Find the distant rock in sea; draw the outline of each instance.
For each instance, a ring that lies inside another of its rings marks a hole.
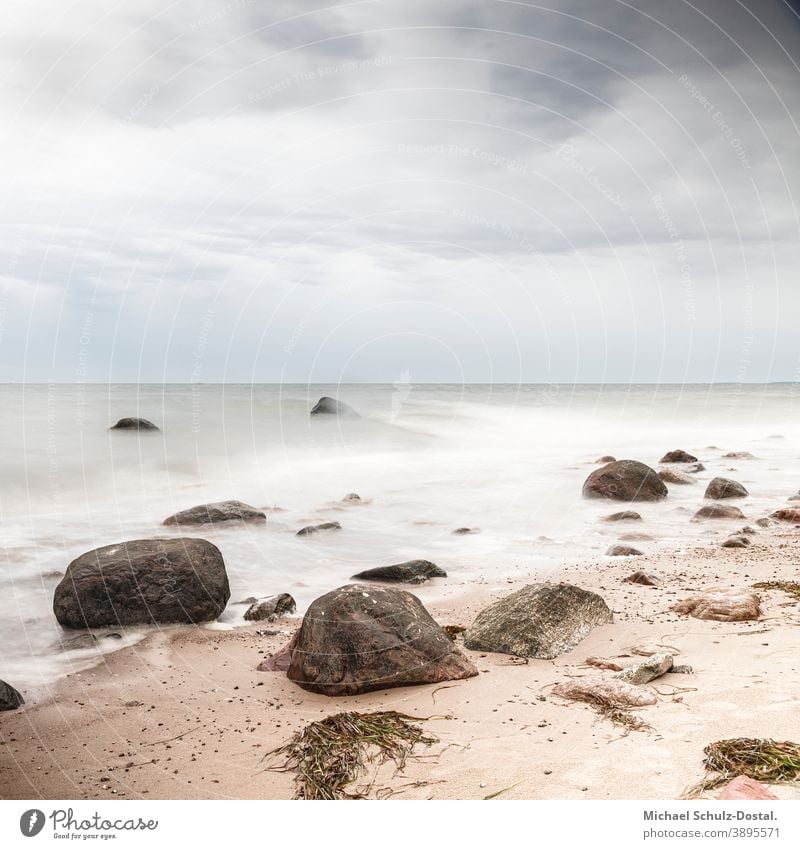
[[[696,483],[696,480],[684,472],[673,468],[667,467],[658,470],[658,474],[661,480],[667,483],[678,485],[692,485]]]
[[[752,453],[745,451],[733,451],[727,453],[723,455],[723,458],[730,459],[756,459]]]
[[[596,464],[600,464],[604,465],[609,463],[616,462],[616,458],[611,455],[605,455],[598,458],[595,462]]]
[[[330,415],[341,416],[358,417],[359,415],[355,409],[349,405],[334,398],[327,396],[323,396],[310,411],[310,415]]]
[[[239,501],[231,500],[199,505],[178,512],[164,520],[163,525],[168,526],[197,525],[221,523],[231,521],[261,523],[266,522],[266,515],[263,511]]]
[[[614,544],[606,552],[606,556],[615,557],[626,557],[639,556],[643,555],[643,551],[630,546],[619,544]]]
[[[607,465],[593,471],[586,480],[583,487],[583,496],[589,498],[599,498],[629,502],[642,501],[659,501],[668,495],[667,487],[654,470],[641,462],[632,460],[621,460]]]
[[[427,560],[412,560],[402,563],[369,569],[356,574],[351,577],[356,580],[362,580],[419,584],[426,582],[431,578],[447,578],[447,573],[437,565]]]
[[[700,507],[694,515],[693,520],[716,519],[745,519],[746,517],[738,507],[728,505],[716,504]]]
[[[132,417],[126,417],[118,420],[109,430],[147,431],[156,432],[160,429],[153,423],[147,419]]]
[[[0,712],[15,710],[24,704],[24,700],[22,696],[14,687],[0,679]]]
[[[356,493],[353,492],[346,495],[345,497],[341,499],[342,503],[362,503],[362,498]]]
[[[630,521],[642,521],[642,517],[637,511],[620,511],[604,517],[603,521],[609,522]]]
[[[299,530],[294,536],[309,536],[320,532],[337,530],[341,530],[342,528],[341,524],[337,521],[331,521],[312,526],[307,526]]]
[[[696,463],[698,458],[681,449],[677,449],[667,453],[661,458],[660,463]]]

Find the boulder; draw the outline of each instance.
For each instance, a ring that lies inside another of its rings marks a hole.
[[[351,579],[358,580],[420,584],[425,582],[431,578],[447,578],[447,573],[435,564],[426,560],[412,560],[402,563],[369,569],[353,575]]]
[[[620,544],[614,544],[606,552],[606,556],[615,557],[622,557],[639,556],[643,555],[643,552],[633,547]]]
[[[272,621],[283,615],[296,612],[296,603],[293,597],[287,593],[282,593],[277,595],[265,598],[257,601],[251,604],[244,614],[244,619],[248,621]]]
[[[168,526],[215,524],[231,521],[243,522],[262,523],[266,522],[266,515],[263,511],[239,501],[231,500],[220,502],[198,505],[173,514],[163,521],[163,525]]]
[[[738,507],[728,505],[712,504],[700,508],[694,515],[693,519],[696,521],[708,519],[745,519],[746,517]]]
[[[800,508],[784,508],[771,513],[770,518],[776,519],[780,521],[798,524],[800,523]]]
[[[4,681],[0,679],[0,712],[15,710],[24,704],[24,700],[21,694],[13,687]]]
[[[146,419],[134,417],[125,417],[120,419],[108,429],[111,430],[143,431],[148,431],[155,432],[160,430],[154,423]]]
[[[292,651],[287,677],[305,689],[330,696],[356,695],[370,691],[468,678],[479,674],[473,664],[462,654],[440,626],[435,622],[416,596],[400,589],[376,587],[366,590],[363,585],[347,585],[331,592],[314,601],[307,611]]]
[[[675,612],[688,615],[700,619],[728,622],[752,620],[758,619],[761,613],[760,606],[760,596],[748,590],[724,587],[712,587],[707,590],[690,597],[672,607]]]
[[[310,411],[310,415],[328,415],[341,416],[358,417],[356,410],[347,404],[329,396],[323,396]]]
[[[726,784],[717,797],[720,800],[734,800],[738,801],[759,800],[777,800],[779,797],[774,794],[763,784],[756,780],[743,775],[739,775]]]
[[[70,563],[64,577],[55,589],[53,607],[56,618],[62,626],[76,628],[163,623],[198,623],[217,619],[231,597],[223,558],[218,548],[208,541],[197,538],[157,538],[131,541],[106,546],[87,552]]]
[[[752,453],[745,451],[733,451],[727,453],[723,455],[723,458],[732,459],[756,459]]]
[[[337,521],[330,522],[327,522],[312,526],[307,526],[298,531],[295,535],[298,536],[308,536],[319,532],[337,530],[341,530],[342,528],[341,524]]]
[[[498,601],[481,611],[465,635],[465,646],[472,650],[504,653],[518,656],[551,659],[572,649],[596,627],[613,621],[611,610],[599,595],[565,583],[541,583],[528,586]]]
[[[678,485],[688,485],[695,484],[696,480],[686,473],[673,468],[666,467],[658,470],[658,474],[663,482]]]
[[[749,493],[741,483],[721,477],[715,477],[708,485],[704,495],[706,499],[718,500],[747,497]]]
[[[616,462],[616,457],[609,455],[604,455],[596,460],[595,463],[604,465],[609,463]]]
[[[607,516],[602,520],[609,522],[626,521],[642,521],[642,517],[637,511],[626,511],[628,510],[614,513]]]
[[[629,583],[650,586],[657,586],[661,584],[661,579],[653,574],[640,570],[635,572],[623,579],[625,583]]]
[[[730,537],[721,543],[721,547],[726,548],[745,548],[751,545],[750,539],[747,536],[741,535]]]
[[[603,678],[585,677],[558,684],[553,688],[552,694],[572,700],[620,706],[639,707],[655,704],[657,700],[656,695],[650,691],[620,680]]]
[[[670,671],[673,665],[673,656],[664,652],[654,654],[644,661],[629,666],[614,676],[618,680],[639,686],[644,685],[660,677]]]
[[[698,462],[698,458],[681,449],[677,449],[667,453],[661,458],[660,463],[694,463]]]
[[[610,499],[629,502],[638,501],[656,501],[665,498],[668,493],[667,487],[654,470],[641,462],[630,460],[623,460],[610,463],[592,472],[584,483],[583,490],[584,497]]]

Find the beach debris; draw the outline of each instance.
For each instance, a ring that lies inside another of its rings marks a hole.
[[[746,535],[736,535],[728,538],[721,543],[721,547],[726,548],[745,548],[751,546],[751,541]]]
[[[696,463],[698,458],[681,449],[677,449],[667,453],[661,458],[660,463]]]
[[[483,797],[483,800],[490,800],[494,799],[507,792],[513,789],[523,782],[523,780],[520,780],[509,786],[496,791],[487,795]],[[481,786],[483,787],[486,785],[482,784]]]
[[[601,464],[605,465],[606,464],[616,462],[616,457],[609,455],[604,455],[599,458],[594,462],[597,464]]]
[[[705,492],[704,497],[712,500],[721,500],[735,498],[743,498],[748,496],[749,492],[741,483],[722,477],[715,477],[709,483]]]
[[[747,451],[732,451],[722,455],[725,459],[755,459],[754,455]]]
[[[661,578],[651,573],[645,571],[639,570],[623,579],[623,582],[648,586],[652,587],[659,586],[662,582]]]
[[[693,520],[697,521],[707,519],[745,519],[746,517],[739,508],[731,505],[713,504],[701,507],[694,515]]]
[[[800,523],[800,508],[784,508],[776,511],[771,514],[770,517],[779,521],[788,522],[797,524]]]
[[[307,800],[365,799],[372,789],[372,781],[367,786],[348,789],[372,764],[378,765],[393,761],[398,771],[403,769],[417,746],[429,747],[438,743],[438,738],[425,732],[417,723],[426,720],[393,711],[383,711],[371,713],[342,712],[311,723],[293,735],[288,742],[264,756],[282,758],[281,765],[266,767],[269,771],[295,772],[295,798]]]
[[[643,685],[660,677],[670,671],[673,666],[673,656],[663,652],[654,654],[646,660],[627,667],[614,676],[618,680],[637,685]]]
[[[433,578],[447,578],[447,573],[437,565],[427,560],[412,560],[402,563],[369,569],[353,575],[352,579],[359,580],[416,584],[422,584]]]
[[[617,671],[621,671],[624,667],[610,659],[596,656],[591,656],[584,661],[585,664],[604,670]]]
[[[800,583],[794,581],[782,580],[774,580],[770,581],[754,583],[753,589],[780,590],[800,600]]]
[[[739,775],[730,781],[717,796],[717,799],[726,800],[746,801],[751,800],[777,800],[779,797],[774,794],[762,783],[753,779],[743,775]]]
[[[442,628],[449,638],[455,642],[458,636],[465,633],[467,629],[463,626],[459,625],[443,625]]]
[[[266,514],[261,510],[237,500],[229,500],[220,502],[199,505],[177,512],[164,520],[163,525],[168,526],[193,525],[215,524],[229,521],[242,522],[262,523],[266,522]]]
[[[631,730],[650,730],[650,726],[642,720],[631,713],[630,708],[651,705],[657,702],[657,696],[650,691],[619,680],[594,677],[587,677],[557,684],[552,690],[553,694],[570,700],[584,702],[590,705],[603,717],[615,724]]]
[[[606,556],[615,557],[626,557],[639,556],[643,555],[643,551],[630,546],[619,544],[613,544],[606,552]]]
[[[24,704],[24,700],[22,696],[16,689],[6,682],[0,679],[0,712],[15,710]]]
[[[64,627],[84,629],[137,624],[196,623],[214,620],[222,613],[231,595],[223,555],[216,546],[201,538],[178,537],[134,540],[106,546],[85,553],[71,562],[62,581],[55,587],[53,609],[57,620]]]
[[[356,493],[353,492],[348,494],[341,499],[342,503],[358,503],[362,502],[362,498]]]
[[[331,415],[338,416],[359,417],[359,415],[353,407],[330,396],[322,396],[310,411],[310,415]]]
[[[760,597],[749,590],[725,587],[712,587],[702,592],[674,605],[671,610],[681,614],[686,614],[699,619],[729,622],[742,621],[758,619],[761,613],[760,606]]]
[[[632,460],[620,460],[606,465],[592,472],[583,484],[583,496],[589,498],[600,498],[631,502],[640,501],[657,501],[666,497],[668,493],[667,487],[652,468],[638,461]]]
[[[743,776],[757,781],[771,783],[786,783],[797,781],[800,776],[800,744],[786,741],[780,742],[771,739],[751,738],[730,738],[709,744],[704,750],[705,757],[704,765],[707,772],[716,773],[697,784],[686,793],[684,798],[694,798],[739,776]]]
[[[113,425],[108,430],[124,430],[157,432],[159,429],[156,425],[147,419],[135,417],[125,417],[120,419]]]
[[[667,467],[658,470],[658,474],[663,482],[679,485],[692,485],[696,484],[696,480],[692,477],[684,472],[680,471],[676,469]]]
[[[259,600],[252,604],[244,614],[244,619],[248,621],[273,621],[283,615],[296,612],[296,603],[293,597],[287,593],[282,593]]]
[[[609,522],[628,521],[642,521],[642,517],[638,512],[627,510],[614,513],[604,517],[603,521]]]
[[[573,648],[598,625],[612,623],[613,616],[607,604],[599,595],[565,583],[541,583],[528,586],[498,601],[481,611],[465,634],[465,647],[473,650],[505,653],[518,656],[551,659]]]
[[[316,599],[309,607],[298,633],[287,676],[304,689],[330,696],[353,695],[388,688],[463,679],[478,675],[477,669],[457,648],[445,632],[433,619],[415,595],[397,588],[371,587],[367,591],[363,585],[346,585]]]
[[[454,535],[459,535],[461,536],[466,535],[470,535],[480,533],[480,528],[461,527],[454,529],[451,533]]]
[[[341,530],[342,528],[341,524],[337,521],[332,521],[330,522],[326,522],[316,525],[304,527],[295,534],[295,536],[309,536],[320,532],[337,530]]]

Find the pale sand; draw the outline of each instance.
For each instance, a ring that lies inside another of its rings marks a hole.
[[[668,612],[671,604],[697,589],[719,583],[738,587],[775,578],[798,580],[800,537],[790,526],[760,532],[749,550],[720,549],[717,543],[738,523],[711,523],[717,534],[683,552],[569,564],[547,579],[563,579],[600,593],[615,612],[615,624],[598,628],[572,652],[552,662],[535,660],[520,666],[507,656],[469,653],[481,671],[478,678],[443,685],[393,689],[357,697],[332,699],[303,691],[280,674],[255,671],[260,660],[287,641],[287,636],[258,637],[258,627],[294,629],[299,619],[223,632],[202,629],[168,631],[105,657],[100,666],[64,678],[45,699],[20,712],[0,714],[0,798],[236,798],[285,799],[293,796],[292,775],[265,771],[263,756],[305,724],[341,710],[397,710],[421,717],[450,715],[423,724],[442,741],[396,776],[392,767],[380,769],[375,788],[394,788],[396,798],[479,799],[507,787],[501,799],[675,799],[703,777],[703,746],[721,738],[747,736],[800,741],[800,604],[780,591],[762,592],[764,615],[759,622],[732,624],[700,621]],[[568,703],[549,694],[550,685],[567,677],[599,673],[582,662],[591,655],[616,656],[632,645],[660,643],[680,650],[676,662],[694,666],[695,675],[669,674],[652,684],[660,691],[658,705],[636,711],[655,731],[626,734],[582,703]],[[447,584],[415,589],[439,623],[467,625],[484,605],[532,580],[520,576],[499,586]],[[642,567],[665,578],[658,589],[621,583],[623,577]],[[800,798],[800,786],[772,788],[783,798]]]

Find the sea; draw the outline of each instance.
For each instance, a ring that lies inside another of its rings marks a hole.
[[[68,672],[96,662],[102,653],[135,643],[153,629],[100,629],[97,645],[72,647],[52,614],[52,594],[71,560],[95,547],[156,536],[202,536],[223,552],[231,586],[231,601],[219,621],[203,627],[229,629],[243,625],[244,599],[289,591],[297,600],[299,615],[315,597],[347,582],[358,570],[418,558],[432,560],[449,574],[436,585],[495,584],[515,575],[546,576],[562,564],[602,558],[620,528],[600,520],[619,505],[581,498],[582,484],[602,454],[656,465],[666,451],[681,448],[697,456],[706,467],[693,486],[672,486],[665,502],[635,505],[654,541],[637,544],[648,551],[666,548],[677,551],[724,534],[730,525],[691,522],[709,479],[720,474],[743,482],[751,495],[739,504],[750,520],[781,506],[800,486],[800,388],[797,384],[633,385],[434,385],[401,381],[386,385],[191,385],[7,384],[0,388],[0,677],[20,689],[46,687]],[[269,511],[266,525],[163,528],[166,516],[194,505],[233,498]],[[333,396],[357,409],[358,417],[310,416],[310,410],[321,396]],[[156,433],[110,431],[109,426],[125,415],[148,418],[161,429]],[[341,530],[297,538],[299,528],[327,521],[340,521]],[[725,458],[730,451],[749,451],[753,459]],[[360,502],[342,501],[350,492],[359,494]]]

